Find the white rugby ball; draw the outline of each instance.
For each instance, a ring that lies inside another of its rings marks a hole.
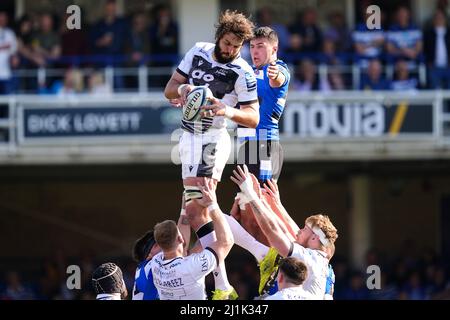
[[[195,121],[200,119],[200,107],[208,104],[208,98],[213,96],[211,91],[208,87],[204,86],[196,86],[189,93],[186,98],[186,103],[183,107],[183,119],[189,121]]]

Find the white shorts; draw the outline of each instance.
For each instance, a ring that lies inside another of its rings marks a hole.
[[[210,177],[220,182],[223,170],[228,160],[231,149],[231,144],[230,137],[226,129],[216,129],[212,128],[205,134],[193,134],[185,131],[180,138],[179,145],[179,152],[182,165],[182,178],[185,179],[191,177]]]

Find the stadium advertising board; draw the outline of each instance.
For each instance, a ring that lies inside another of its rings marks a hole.
[[[20,111],[19,142],[51,142],[51,140],[61,140],[79,138],[80,142],[91,140],[95,138],[117,140],[117,138],[145,137],[163,134],[169,134],[179,127],[181,115],[179,110],[165,106],[156,108],[140,107],[96,107],[66,108],[62,107],[50,108],[22,107]]]
[[[289,99],[280,124],[281,135],[287,137],[312,138],[336,138],[340,139],[365,138],[376,138],[429,137],[435,134],[435,118],[433,101],[423,99],[411,102],[399,101],[389,103],[376,101],[340,100],[325,99],[321,101],[308,101],[294,98]],[[166,105],[162,102],[158,107],[126,106],[126,103],[109,106],[105,103],[97,106],[63,107],[19,106],[18,143],[55,143],[59,141],[75,140],[79,143],[126,141],[128,139],[145,139],[158,136],[167,136],[180,127],[181,117],[180,110]]]
[[[389,104],[374,101],[364,102],[339,102],[317,101],[315,102],[291,102],[286,108],[282,122],[281,131],[287,136],[296,136],[310,138],[336,137],[341,138],[368,138],[372,137],[420,135],[429,136],[433,133],[433,107],[432,103],[409,104],[404,102]]]

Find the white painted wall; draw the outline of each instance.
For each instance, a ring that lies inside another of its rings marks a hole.
[[[184,54],[197,42],[201,41],[210,42],[214,42],[215,25],[217,22],[220,8],[219,4],[219,0],[179,0],[177,3],[177,19],[179,23],[180,41],[180,54]]]

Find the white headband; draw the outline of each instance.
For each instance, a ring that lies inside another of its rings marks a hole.
[[[326,237],[324,232],[319,228],[315,226],[313,228],[311,223],[307,223],[307,226],[312,230],[314,234],[318,236],[320,241],[324,246],[328,246],[329,242],[329,241]]]

